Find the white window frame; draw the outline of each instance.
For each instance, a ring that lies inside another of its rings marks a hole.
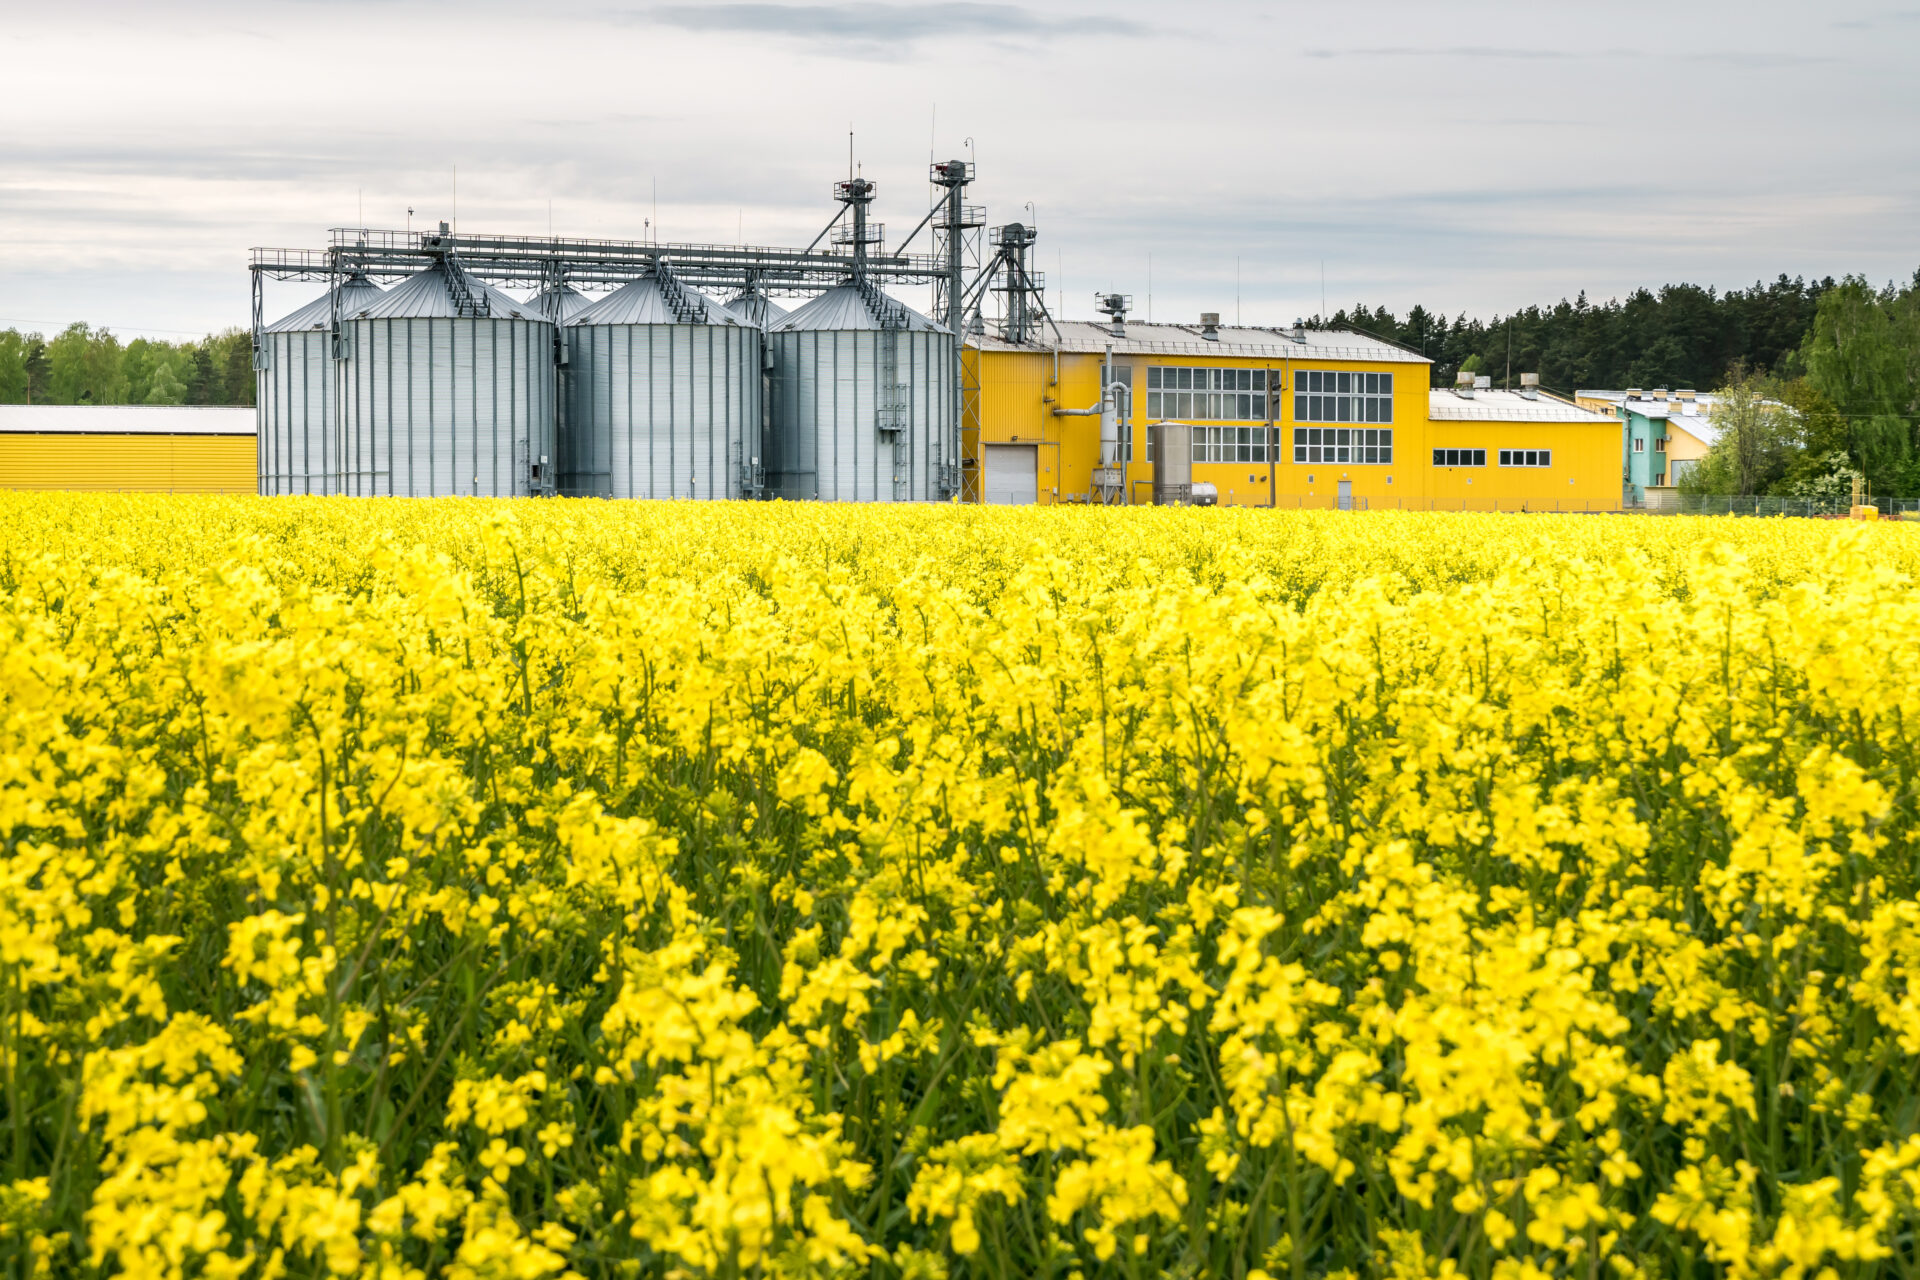
[[[1293,428],[1293,460],[1300,464],[1343,465],[1352,466],[1393,465],[1393,429],[1385,427],[1306,426]],[[1356,432],[1361,439],[1354,440]]]
[[[1367,371],[1302,369],[1294,374],[1294,422],[1299,423],[1326,423],[1360,426],[1390,426],[1393,421],[1393,374]]]
[[[1149,365],[1147,369],[1145,408],[1147,421],[1266,422],[1267,369],[1212,366]],[[1278,372],[1270,375],[1277,385]]]

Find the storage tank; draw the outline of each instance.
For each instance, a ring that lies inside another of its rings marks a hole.
[[[924,501],[937,499],[942,443],[951,435],[955,352],[950,334],[869,284],[854,283],[829,290],[772,325],[769,338],[773,361],[771,421],[767,466],[768,487],[776,497],[836,501]]]
[[[478,280],[454,263],[440,262],[394,286],[346,327],[349,346],[341,491],[353,494],[412,496],[522,496],[554,492],[555,419],[554,326],[529,306]]]
[[[341,421],[339,399],[343,369],[331,356],[332,291],[263,329],[264,366],[256,374],[256,416],[258,459],[258,492],[264,495],[335,492],[328,479],[338,471]],[[372,305],[383,292],[364,276],[354,275],[339,284],[341,319],[349,321]]]
[[[749,324],[765,329],[788,315],[788,311],[757,290],[744,290],[726,303],[729,310]]]
[[[559,450],[563,493],[624,498],[736,498],[758,488],[754,478],[762,450],[761,333],[717,302],[685,287],[666,269],[626,285],[577,314],[566,328],[566,433]]]
[[[593,300],[567,283],[538,291],[527,299],[527,307],[557,324],[565,324],[581,311],[592,305]]]

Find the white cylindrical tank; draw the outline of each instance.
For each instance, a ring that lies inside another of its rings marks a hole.
[[[773,362],[771,422],[767,467],[768,488],[775,497],[837,501],[936,501],[944,443],[951,437],[955,354],[951,334],[869,285],[851,284],[831,289],[772,325],[769,336]]]
[[[429,496],[521,496],[555,492],[555,401],[553,325],[529,306],[481,282],[454,265],[439,263],[396,285],[345,328],[350,350],[344,372],[346,417],[338,491],[366,495]]]
[[[339,399],[344,369],[331,352],[332,291],[263,329],[263,366],[256,374],[256,416],[258,451],[258,493],[265,495],[335,492],[331,478],[337,474],[342,422]],[[363,276],[352,276],[339,285],[341,320],[350,321],[377,301],[382,291]]]
[[[566,433],[559,445],[563,493],[602,497],[718,499],[744,497],[762,460],[761,333],[719,303],[683,286],[665,271],[626,285],[576,314],[566,328]]]

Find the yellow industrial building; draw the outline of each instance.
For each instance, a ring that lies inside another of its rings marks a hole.
[[[1200,325],[1071,322],[1047,323],[1036,340],[1016,344],[991,335],[970,336],[963,354],[962,436],[964,495],[975,502],[1039,504],[1150,501],[1155,465],[1149,454],[1153,422],[1191,424],[1192,483],[1211,487],[1221,506],[1610,511],[1622,500],[1620,421],[1541,391],[1533,384],[1511,392],[1484,385],[1431,390],[1431,361],[1394,344],[1353,332],[1221,326],[1207,316]],[[1118,483],[1100,484],[1102,369],[1110,367],[1124,424],[1114,458]]]
[[[255,412],[250,408],[125,405],[113,406],[0,405],[0,489],[125,491],[253,494],[258,488]]]

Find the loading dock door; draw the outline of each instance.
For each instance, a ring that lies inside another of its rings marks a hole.
[[[988,444],[984,446],[984,477],[983,496],[985,504],[1026,505],[1037,502],[1037,445]]]

